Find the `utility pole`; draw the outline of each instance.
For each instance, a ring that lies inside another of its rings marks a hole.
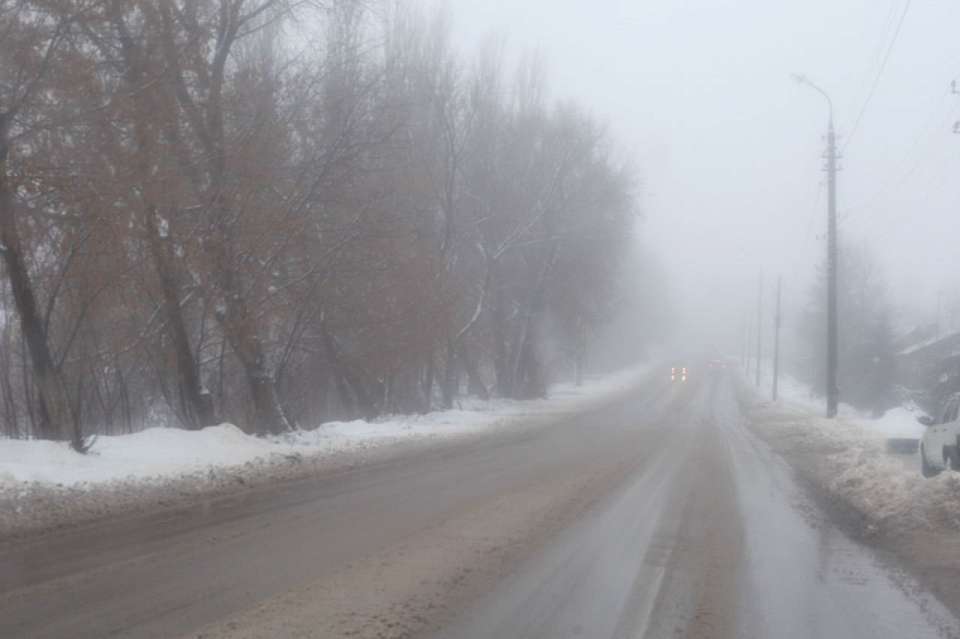
[[[745,313],[744,355],[744,375],[745,379],[749,379],[751,373],[752,355],[752,348],[751,344],[752,338],[752,328],[750,317],[751,313],[748,309]]]
[[[757,314],[757,330],[756,365],[756,385],[759,389],[761,385],[761,376],[762,372],[761,368],[762,348],[762,315],[763,293],[763,276],[761,271],[758,281]]]
[[[831,418],[836,417],[839,400],[839,390],[837,377],[838,357],[837,277],[838,269],[837,215],[836,210],[836,185],[838,152],[836,146],[836,136],[834,128],[833,105],[830,96],[821,88],[804,75],[795,74],[794,79],[799,83],[807,86],[819,93],[826,99],[829,109],[826,158],[828,178],[828,214],[827,273],[828,282],[827,293],[827,337],[826,392],[827,396],[826,417]]]
[[[942,306],[943,290],[942,288],[938,290],[936,311],[935,334],[936,339],[939,340],[942,335],[941,324],[942,310]]]
[[[775,332],[774,351],[773,372],[772,395],[773,401],[777,401],[778,397],[779,366],[780,354],[781,310],[782,277],[778,276],[777,284],[775,320]]]
[[[838,361],[838,320],[837,299],[838,253],[836,197],[837,159],[836,139],[831,106],[827,137],[828,206],[828,239],[827,254],[828,268],[827,333],[827,401],[826,418],[836,417],[839,401],[839,391],[837,375]]]
[[[749,340],[749,316],[748,312],[745,312],[742,319],[741,336],[740,360],[742,369],[746,371],[748,366]]]
[[[956,95],[960,95],[960,88],[956,79],[951,81],[951,94]],[[955,121],[953,127],[953,134],[960,134],[960,121]]]

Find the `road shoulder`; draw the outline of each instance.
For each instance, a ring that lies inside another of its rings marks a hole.
[[[444,454],[464,446],[481,445],[511,437],[523,437],[536,430],[582,417],[621,401],[639,386],[649,383],[649,377],[642,368],[599,380],[594,391],[547,400],[534,400],[527,411],[524,402],[517,402],[508,413],[475,430],[452,428],[448,435],[424,437],[399,437],[368,445],[323,452],[312,452],[308,449],[288,454],[259,457],[238,465],[210,467],[177,475],[124,479],[93,485],[64,485],[34,482],[0,483],[0,548],[26,540],[34,541],[42,535],[138,516],[184,510],[200,504],[212,505],[293,482],[319,481],[361,468],[415,459],[424,454]]]
[[[802,485],[806,486],[814,499],[848,535],[874,549],[893,575],[906,574],[925,588],[954,614],[960,616],[960,520],[955,516],[960,504],[960,476],[940,478],[932,481],[893,472],[898,463],[885,461],[882,444],[846,439],[840,434],[847,425],[837,424],[837,432],[821,436],[824,420],[795,408],[758,401],[747,389],[741,389],[739,399],[746,426],[789,463]]]

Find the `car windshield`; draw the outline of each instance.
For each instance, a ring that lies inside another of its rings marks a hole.
[[[888,0],[0,0],[0,638],[501,639],[960,638],[960,179],[960,1]]]

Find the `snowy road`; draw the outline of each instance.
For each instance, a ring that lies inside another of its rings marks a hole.
[[[958,623],[941,605],[903,577],[889,575],[866,550],[851,541],[827,519],[794,482],[790,469],[742,426],[729,378],[706,382],[679,411],[658,457],[597,514],[565,532],[549,548],[517,569],[496,591],[436,636],[446,639],[597,637],[801,638],[958,637]]]
[[[0,548],[0,637],[432,637],[436,639],[522,638],[797,637],[960,637],[957,619],[909,579],[887,570],[867,549],[850,540],[798,486],[789,467],[742,426],[732,380],[718,375],[675,386],[653,381],[604,408],[546,427],[492,435],[482,442],[425,451],[323,479],[287,484],[163,516],[139,517]]]

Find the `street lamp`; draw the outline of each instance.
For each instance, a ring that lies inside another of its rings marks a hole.
[[[833,120],[833,103],[827,92],[803,75],[794,73],[794,78],[797,82],[814,90],[826,99],[829,109],[826,156],[828,179],[828,219],[827,276],[828,280],[827,303],[827,360],[826,383],[827,400],[826,417],[831,418],[836,417],[839,398],[839,390],[837,378],[838,354],[837,282],[838,260],[836,200],[836,179],[838,154],[836,148],[836,139]]]
[[[802,74],[795,73],[791,75],[795,81],[799,84],[807,86],[816,91],[825,98],[828,104],[829,112],[829,123],[831,130],[833,126],[833,105],[832,100],[827,92],[813,82],[806,76]]]

